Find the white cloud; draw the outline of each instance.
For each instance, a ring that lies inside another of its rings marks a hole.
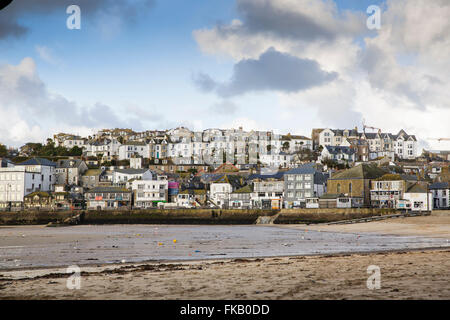
[[[46,62],[53,65],[61,65],[61,60],[55,56],[51,49],[45,46],[36,45],[35,49],[41,59]]]
[[[309,127],[361,127],[362,117],[371,125],[396,134],[403,127],[408,133],[416,135],[423,145],[428,145],[432,148],[442,148],[444,143],[433,140],[424,141],[429,137],[450,137],[450,61],[449,57],[450,49],[450,2],[446,0],[429,1],[425,0],[388,0],[383,13],[381,29],[369,36],[360,28],[361,14],[338,11],[333,1],[310,0],[237,0],[238,18],[229,24],[194,31],[193,35],[202,51],[210,55],[230,57],[236,61],[250,58],[254,59],[270,47],[302,59],[315,59],[326,72],[337,72],[340,77],[325,85],[296,93],[278,93],[279,99],[280,120],[285,119],[286,130],[291,124],[289,118],[310,119]],[[286,21],[290,21],[290,25],[303,24],[313,33],[309,36],[286,28]],[[262,121],[262,117],[255,117],[253,121]],[[364,45],[360,45],[363,38]],[[270,12],[274,14],[261,14]]]
[[[37,72],[35,63],[32,58],[25,58],[17,65],[6,65],[0,66],[0,136],[3,144],[15,146],[19,146],[27,142],[43,142],[47,138],[60,131],[82,134],[91,134],[93,130],[108,127],[124,127],[139,130],[144,128],[143,122],[157,124],[164,123],[164,119],[153,112],[152,117],[142,117],[144,111],[131,107],[125,112],[121,112],[119,116],[114,109],[101,103],[97,103],[91,106],[79,106],[76,102],[67,100],[64,96],[49,91]]]

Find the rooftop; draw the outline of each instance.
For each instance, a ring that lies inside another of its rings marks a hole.
[[[35,165],[48,166],[56,167],[57,164],[47,159],[41,158],[34,158],[27,160],[16,165],[21,166],[31,166]]]
[[[350,169],[342,170],[337,172],[331,176],[330,180],[354,179],[375,179],[383,176],[386,172],[375,165],[369,164],[360,164]]]

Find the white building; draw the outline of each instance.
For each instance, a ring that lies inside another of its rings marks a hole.
[[[349,130],[331,129],[328,128],[321,131],[319,135],[319,144],[324,148],[327,146],[344,146],[348,145],[347,139],[359,139],[366,140],[368,143],[370,159],[387,156],[391,158],[395,155],[402,159],[412,159],[416,158],[417,150],[417,138],[413,135],[408,135],[403,129],[398,132],[398,134],[384,133],[380,131],[376,133],[368,133],[364,132],[358,133],[357,128]]]
[[[438,182],[433,184],[429,186],[429,188],[433,198],[433,209],[449,209],[450,207],[450,184],[447,182]]]
[[[115,137],[110,139],[105,139],[99,140],[92,142],[86,144],[84,154],[89,157],[92,156],[97,157],[101,155],[105,160],[111,160],[119,155],[119,148],[121,144]]]
[[[164,175],[155,179],[141,180],[134,180],[132,183],[132,188],[134,195],[134,206],[140,208],[148,208],[157,207],[160,202],[166,203],[168,200],[168,180]]]
[[[130,169],[115,169],[112,174],[112,181],[113,185],[120,186],[124,186],[131,180],[151,180],[155,177],[150,169],[134,169],[128,168]]]
[[[261,154],[260,157],[260,162],[265,165],[268,166],[278,168],[287,168],[291,162],[293,156],[290,154],[282,152],[278,153],[280,154]]]
[[[123,144],[118,147],[118,159],[121,160],[128,160],[132,158],[137,157],[150,158],[150,146],[143,142],[135,141],[131,141],[133,142],[128,142]]]
[[[13,207],[17,207],[22,205],[26,195],[36,191],[53,191],[55,183],[55,170],[56,164],[48,160],[39,158],[34,158],[11,167],[0,168],[0,208]]]
[[[416,183],[408,188],[404,194],[404,199],[409,201],[411,205],[411,211],[433,211],[433,205],[432,200],[433,200],[431,191],[427,193],[426,188]]]
[[[269,180],[265,181],[253,181],[253,192],[251,196],[252,203],[254,207],[262,209],[280,209],[282,208],[284,192],[284,180],[279,181],[275,180]]]
[[[216,205],[220,207],[224,207],[224,205],[228,204],[230,194],[232,193],[233,189],[231,184],[227,183],[211,183],[210,188],[210,200]]]
[[[325,146],[322,151],[321,154],[318,159],[319,161],[330,160],[336,161],[339,163],[346,163],[346,162],[350,163],[355,162],[356,158],[356,153],[355,149],[352,148],[347,146]]]

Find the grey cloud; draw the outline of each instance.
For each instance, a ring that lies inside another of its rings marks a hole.
[[[219,96],[226,97],[234,96],[256,91],[266,91],[270,90],[286,92],[296,92],[300,91],[329,82],[337,78],[338,74],[334,72],[330,73],[322,70],[317,62],[313,60],[298,58],[285,53],[278,52],[274,48],[270,48],[257,59],[243,59],[234,66],[233,75],[229,82],[223,84],[217,83],[208,76],[202,75],[197,83],[202,83],[204,88],[214,89]]]
[[[324,12],[323,14],[329,16],[329,19],[319,19],[305,13],[287,8],[281,9],[274,5],[275,0],[263,0],[259,1],[251,0],[237,0],[236,8],[244,24],[237,26],[223,26],[217,23],[216,28],[218,33],[224,36],[241,33],[248,34],[268,34],[273,36],[295,40],[308,41],[323,40],[330,41],[342,35],[354,36],[369,33],[365,23],[366,17],[361,11],[360,13],[345,11],[341,13]]]
[[[252,1],[242,0],[237,3],[238,11],[242,14],[245,22],[244,25],[248,32],[268,32],[279,36],[293,38],[308,40],[312,40],[316,38],[330,39],[334,38],[337,30],[331,30],[321,25],[306,15],[297,12],[289,11],[281,11],[276,9],[270,1]]]
[[[18,37],[23,35],[29,30],[19,23],[19,19],[25,15],[46,15],[58,11],[62,14],[66,14],[66,8],[71,5],[79,5],[83,16],[89,17],[99,13],[104,12],[123,16],[127,22],[134,21],[139,13],[154,6],[155,0],[139,0],[135,1],[125,0],[121,1],[111,0],[23,0],[17,0],[0,12],[0,39],[10,37]]]
[[[23,35],[27,32],[26,28],[20,25],[13,19],[0,12],[0,39],[5,38],[9,36],[15,37],[19,37]]]
[[[200,73],[196,75],[193,75],[192,79],[194,83],[198,89],[204,92],[210,92],[214,90],[217,86],[217,84],[214,79],[212,79],[208,74],[202,73]]]
[[[424,109],[425,105],[423,97],[424,92],[422,92],[413,86],[416,85],[407,78],[393,78],[392,72],[394,68],[402,68],[398,66],[391,56],[376,45],[369,45],[360,53],[359,60],[360,67],[367,72],[369,83],[376,89],[393,91],[397,95],[406,98],[417,108]],[[430,82],[440,80],[437,78],[424,75],[423,77]]]
[[[231,115],[235,114],[238,108],[234,103],[228,100],[223,100],[223,101],[213,104],[209,109],[209,111],[215,114],[224,115]]]

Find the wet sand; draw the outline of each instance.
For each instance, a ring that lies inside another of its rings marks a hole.
[[[197,229],[186,226],[129,226],[126,230],[121,226],[111,229],[95,226],[61,228],[45,233],[49,228],[37,227],[0,228],[0,247],[21,247],[0,249],[2,255],[15,253],[21,261],[5,261],[0,272],[0,299],[267,299],[450,299],[450,249],[447,241],[450,237],[448,215],[441,216],[417,217],[351,225],[315,226],[279,226],[271,227],[249,226],[204,226]],[[66,286],[69,275],[65,271],[70,262],[80,260],[80,256],[101,260],[82,260],[88,264],[81,264],[81,290],[69,290]],[[369,290],[366,286],[368,265],[380,266],[381,273],[381,289]],[[131,262],[136,253],[148,252],[154,262]],[[114,261],[128,253],[126,263],[99,263],[110,255]],[[43,258],[39,258],[39,251],[22,251],[33,246],[47,250]],[[63,267],[49,267],[49,260]],[[433,245],[442,247],[439,249],[421,249]],[[63,256],[67,261],[58,260],[63,246]],[[386,252],[357,253],[356,252],[382,250]],[[255,258],[264,254],[279,257]],[[39,267],[38,261],[44,261],[45,267]],[[102,243],[105,248],[97,248],[97,242]],[[178,236],[177,243],[173,243],[174,234]],[[119,242],[124,248],[114,248]],[[78,240],[78,247],[70,247]],[[82,256],[76,254],[78,249],[82,252]],[[340,250],[351,252],[342,254]],[[227,255],[216,255],[221,252]]]
[[[303,230],[304,229],[337,232],[353,233],[378,234],[408,236],[421,236],[446,239],[450,239],[450,211],[435,211],[429,216],[423,216],[393,219],[364,223],[341,225],[293,225],[285,225],[281,227]]]
[[[47,270],[48,274],[16,281],[8,277],[16,272],[3,273],[0,279],[0,299],[185,299],[189,300],[208,299],[381,299],[450,299],[450,250],[440,250],[341,255],[272,258],[258,259],[237,259],[225,261],[203,261],[161,264],[109,265],[105,271],[100,268],[88,268],[81,275],[81,288],[77,290],[69,290],[66,286],[68,275],[62,270]],[[368,277],[367,270],[368,265],[377,265],[381,272],[381,289],[368,290],[366,283]]]
[[[138,225],[85,225],[79,226],[52,228],[41,226],[0,228],[0,270],[77,265],[85,265],[128,262],[169,261],[180,261],[225,258],[245,258],[306,255],[383,251],[437,247],[449,247],[447,239],[415,236],[399,236],[357,233],[325,232],[321,230],[288,228],[277,226],[216,226]]]

